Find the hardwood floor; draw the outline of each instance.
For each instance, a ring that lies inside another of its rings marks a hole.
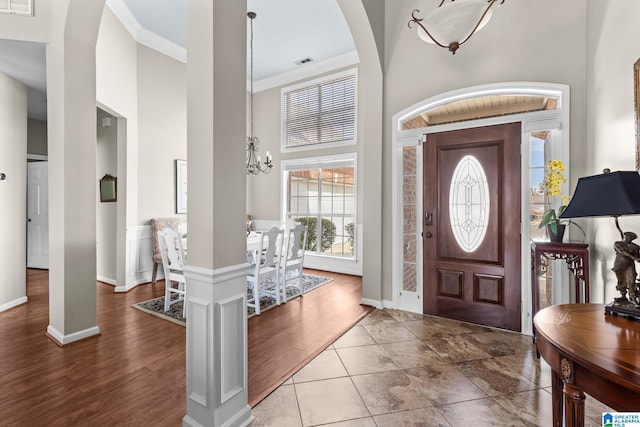
[[[259,316],[252,317],[248,322],[248,380],[249,404],[253,407],[277,387],[370,312],[374,307],[361,306],[361,277],[304,269],[309,273],[333,278],[333,281],[285,304],[264,312]]]
[[[112,286],[97,283],[97,320],[102,335],[60,347],[45,335],[48,319],[48,272],[44,270],[27,270],[27,289],[28,303],[0,313],[0,424],[4,426],[109,426],[129,425],[180,426],[185,412],[185,328],[131,308],[133,303],[163,295],[164,282],[141,285],[125,294],[114,294]],[[249,321],[249,401],[255,404],[273,388],[313,357],[313,353],[325,347],[370,310],[360,305],[361,280],[357,277],[310,271],[335,278],[333,282]]]

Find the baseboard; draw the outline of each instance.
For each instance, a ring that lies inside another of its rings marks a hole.
[[[96,279],[101,282],[112,286],[117,286],[117,281],[114,279],[109,278],[102,276],[97,276]]]
[[[393,301],[389,300],[383,300],[382,303],[383,308],[387,308],[390,309],[394,308]]]
[[[366,298],[362,298],[361,300],[361,304],[363,305],[367,305],[372,306],[377,309],[381,309],[384,308],[383,305],[382,301],[378,300],[375,300]]]
[[[8,310],[12,308],[28,302],[28,297],[24,296],[4,304],[0,305],[0,312],[2,312]]]
[[[63,335],[56,329],[50,325],[47,328],[47,334],[53,339],[60,345],[64,345],[100,334],[100,331],[98,326],[93,327],[67,335]]]

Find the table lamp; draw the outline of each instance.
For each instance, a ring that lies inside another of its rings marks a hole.
[[[574,193],[569,204],[558,218],[567,218],[610,216],[614,217],[616,226],[620,233],[621,240],[614,243],[614,249],[616,256],[612,269],[615,273],[618,281],[616,288],[622,295],[605,307],[605,314],[617,314],[640,319],[640,283],[637,277],[635,262],[640,262],[640,247],[632,241],[638,237],[634,232],[623,232],[619,224],[618,217],[625,215],[633,215],[640,214],[640,174],[636,171],[623,171],[611,172],[606,168],[603,174],[585,177],[579,179]]]

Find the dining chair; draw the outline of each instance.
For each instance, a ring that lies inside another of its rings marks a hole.
[[[272,296],[276,301],[276,305],[281,304],[281,294],[279,286],[279,268],[282,250],[284,231],[277,227],[273,227],[267,231],[260,233],[260,249],[254,250],[251,258],[253,263],[250,272],[247,276],[248,285],[251,291],[251,295],[248,294],[247,305],[254,308],[256,315],[261,314],[260,303],[261,296]]]
[[[162,264],[162,258],[160,252],[157,233],[167,227],[177,231],[180,229],[182,222],[181,218],[153,218],[150,220],[153,248],[153,265],[151,282],[155,284],[157,277],[158,266]]]
[[[164,312],[168,311],[170,306],[179,302],[183,302],[182,317],[185,318],[186,300],[186,281],[184,273],[185,256],[182,241],[182,235],[168,226],[162,230],[158,231],[157,235],[164,272],[165,288],[165,295]],[[177,298],[172,298],[172,294],[177,294]]]
[[[305,249],[307,237],[307,227],[303,224],[299,224],[294,227],[288,229],[286,242],[283,248],[283,252],[280,270],[280,276],[279,278],[282,302],[285,302],[299,295],[304,295],[303,265]],[[292,293],[288,297],[287,288],[297,288],[298,294]]]

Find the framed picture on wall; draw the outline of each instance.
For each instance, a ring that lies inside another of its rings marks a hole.
[[[176,194],[176,213],[187,213],[187,161],[176,159],[175,162],[175,172]]]
[[[100,202],[117,202],[117,178],[112,176],[106,173],[103,178],[101,178],[99,183],[100,189]]]

